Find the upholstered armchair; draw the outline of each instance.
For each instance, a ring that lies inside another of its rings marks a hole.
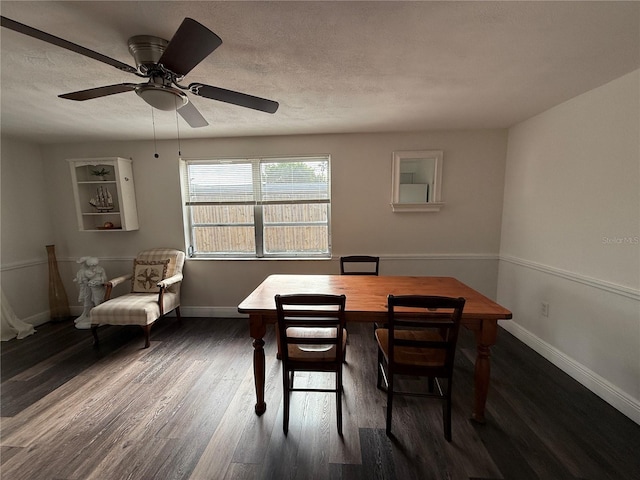
[[[106,290],[104,302],[94,307],[90,313],[91,327],[96,347],[98,343],[98,327],[105,325],[138,325],[142,327],[145,337],[145,348],[150,347],[150,330],[155,321],[174,310],[180,320],[180,288],[183,277],[182,272],[185,259],[185,253],[179,250],[166,248],[157,248],[139,252],[133,263],[132,272],[112,279],[105,284]],[[129,293],[117,297],[111,298],[113,287],[126,282],[130,284]]]

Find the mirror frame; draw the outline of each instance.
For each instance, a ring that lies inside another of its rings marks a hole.
[[[439,150],[414,150],[412,151],[399,151],[393,152],[392,171],[392,194],[391,207],[394,212],[438,212],[444,204],[441,200],[442,179],[443,157],[443,151]],[[433,185],[430,194],[430,202],[408,203],[400,203],[400,189],[401,167],[403,160],[417,160],[419,159],[434,159],[434,166]]]

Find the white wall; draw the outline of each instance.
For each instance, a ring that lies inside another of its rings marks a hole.
[[[495,299],[506,146],[506,130],[358,134],[188,140],[180,140],[183,157],[308,154],[329,153],[332,157],[332,206],[333,260],[297,261],[230,261],[188,260],[185,269],[182,310],[185,315],[237,315],[237,304],[269,274],[290,272],[335,273],[339,271],[337,256],[356,253],[381,255],[382,274],[455,275]],[[71,281],[76,268],[75,259],[85,255],[98,256],[110,277],[127,272],[137,251],[154,246],[172,246],[184,248],[183,228],[178,171],[177,141],[158,142],[159,158],[155,159],[153,142],[113,142],[98,144],[49,145],[42,149],[51,193],[41,207],[57,219],[53,227],[59,262],[68,275],[64,278],[72,305],[76,287]],[[140,225],[140,231],[79,232],[76,225],[69,169],[66,158],[120,156],[132,159]],[[393,150],[440,149],[444,151],[443,208],[440,213],[393,213],[390,208],[392,157]],[[15,239],[23,233],[18,229],[9,234]]]
[[[640,71],[636,71],[555,107],[509,129],[498,289],[498,301],[513,312],[515,319],[502,325],[640,424]],[[541,314],[541,302],[549,304],[548,318]]]
[[[45,245],[54,244],[54,232],[53,223],[48,206],[50,202],[50,192],[48,178],[48,171],[42,160],[40,149],[36,146],[3,138],[1,148],[1,161],[0,165],[1,191],[0,259],[2,265],[0,279],[3,291],[16,314],[19,318],[33,324],[39,324],[49,320],[48,311],[48,274]]]

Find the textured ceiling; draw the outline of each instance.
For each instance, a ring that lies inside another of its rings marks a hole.
[[[152,139],[155,129],[157,138],[180,138],[448,129],[505,128],[640,67],[640,3],[634,2],[247,2],[123,1],[33,2],[0,2],[2,15],[81,45],[131,65],[135,65],[127,49],[127,38],[145,33],[170,39],[184,18],[192,17],[218,34],[225,43],[190,72],[183,83],[200,82],[276,100],[281,104],[277,113],[272,115],[198,97],[189,97],[211,125],[192,130],[175,112],[153,111],[133,92],[81,102],[59,99],[58,94],[117,83],[141,81],[136,77],[91,59],[3,28],[1,32],[1,133],[41,143],[110,140]]]

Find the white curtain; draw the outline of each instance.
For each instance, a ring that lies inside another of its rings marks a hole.
[[[6,341],[15,338],[21,339],[36,332],[32,325],[22,321],[15,314],[8,301],[7,300],[3,291],[1,291],[0,307],[1,311],[0,336],[2,341]]]

